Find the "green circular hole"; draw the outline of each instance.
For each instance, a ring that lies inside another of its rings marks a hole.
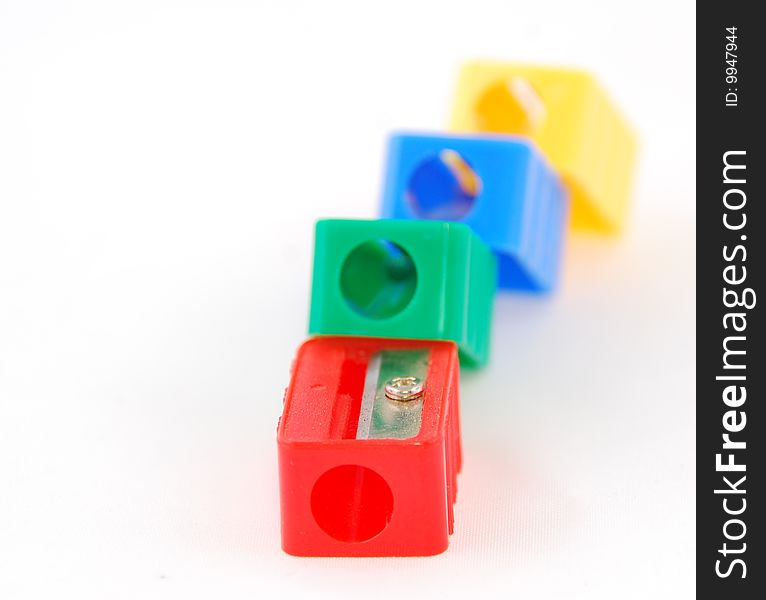
[[[353,310],[362,316],[372,319],[385,319],[400,313],[411,301],[417,285],[417,275],[414,262],[408,253],[400,246],[387,240],[372,240],[360,244],[349,253],[342,267],[340,284],[342,295]]]

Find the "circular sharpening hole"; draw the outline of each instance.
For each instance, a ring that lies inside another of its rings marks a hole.
[[[455,150],[446,149],[420,163],[413,171],[407,184],[406,199],[412,209],[419,218],[428,219],[457,221],[463,219],[473,207],[482,187],[481,179],[470,164]]]
[[[390,487],[380,475],[371,469],[357,465],[342,465],[331,469],[323,474],[315,483],[311,495],[311,507],[314,518],[321,529],[336,540],[347,542],[363,542],[372,538],[384,530],[390,521],[393,510],[393,497]]]
[[[372,319],[383,319],[391,317],[399,313],[410,303],[417,285],[417,275],[415,265],[409,254],[401,246],[386,240],[373,240],[362,243],[352,250],[343,263],[340,282],[342,295],[354,311],[363,316]]]
[[[543,119],[545,111],[543,102],[537,92],[525,78],[516,76],[506,80],[498,81],[487,87],[479,97],[474,107],[474,112],[477,129],[483,132],[528,135]]]

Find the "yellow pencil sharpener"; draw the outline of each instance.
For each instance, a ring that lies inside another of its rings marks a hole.
[[[534,142],[560,174],[570,193],[571,209],[571,224],[574,229],[613,233],[621,228],[625,220],[636,153],[636,137],[606,93],[590,74],[578,70],[483,62],[472,62],[462,66],[452,115],[451,128],[457,132],[507,134],[526,136]]]

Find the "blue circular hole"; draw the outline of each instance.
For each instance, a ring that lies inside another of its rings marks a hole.
[[[460,154],[453,150],[446,149],[420,163],[413,171],[409,179],[405,195],[406,199],[413,211],[419,218],[426,219],[457,221],[462,219],[471,211],[482,188],[481,179],[473,168]]]

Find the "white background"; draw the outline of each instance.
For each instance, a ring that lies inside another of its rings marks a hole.
[[[690,2],[413,2],[58,2],[0,1],[0,598],[143,598],[386,597],[643,598],[691,598],[694,572],[694,147],[694,5]],[[385,134],[395,128],[438,130],[446,124],[458,63],[471,56],[584,66],[598,75],[640,134],[642,151],[630,228],[622,239],[570,238],[560,293],[548,299],[503,294],[497,297],[492,365],[461,382],[465,459],[450,549],[438,557],[409,559],[299,559],[280,551],[275,429],[291,360],[307,326],[313,222],[320,217],[375,217],[379,198]]]

